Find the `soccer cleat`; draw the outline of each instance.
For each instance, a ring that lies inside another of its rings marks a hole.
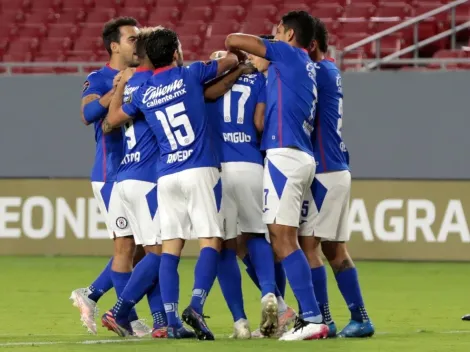
[[[337,335],[337,329],[336,325],[334,321],[332,321],[326,324],[327,325],[329,329],[328,338],[335,338]]]
[[[297,317],[295,322],[294,327],[284,334],[279,340],[282,341],[288,341],[311,340],[322,339],[328,337],[328,326],[324,324],[317,324],[309,322]]]
[[[169,326],[167,328],[168,339],[195,339],[197,336],[195,332],[183,326],[179,327]]]
[[[348,324],[337,336],[343,338],[357,338],[370,337],[374,335],[375,331],[373,324],[369,321],[364,322],[360,322],[351,320]]]
[[[273,335],[276,331],[278,327],[278,307],[277,300],[274,294],[268,293],[263,297],[261,301],[262,305],[262,316],[260,326],[260,331],[264,336],[268,337]]]
[[[97,303],[87,297],[92,292],[87,288],[80,288],[72,291],[70,298],[73,302],[73,306],[77,307],[80,312],[80,319],[82,322],[84,327],[86,327],[88,332],[92,334],[97,334],[97,328],[96,324],[95,319],[98,313]]]
[[[462,318],[463,321],[470,321],[470,314],[466,314],[468,315],[464,315]]]
[[[249,324],[248,320],[244,319],[240,319],[234,323],[234,332],[231,338],[238,339],[250,339],[251,337],[251,333]]]
[[[296,314],[294,310],[290,307],[288,307],[283,313],[279,312],[278,328],[275,334],[276,337],[280,337],[285,333],[288,331],[288,326],[295,320],[296,316]]]
[[[204,319],[209,317],[202,315],[198,313],[191,307],[187,307],[183,312],[182,317],[183,321],[194,329],[196,335],[199,340],[215,340],[214,336],[208,327]]]
[[[153,338],[167,338],[168,336],[167,330],[167,326],[160,326],[156,328],[154,327],[151,334]]]
[[[129,323],[125,325],[121,325],[117,323],[113,314],[112,311],[107,311],[102,317],[102,323],[103,327],[105,327],[109,330],[114,332],[118,335],[122,337],[124,337],[133,336],[134,334],[130,323]]]
[[[259,328],[257,329],[256,330],[252,332],[251,337],[254,338],[263,338],[265,337],[261,332]]]
[[[130,323],[135,336],[139,337],[143,337],[148,335],[152,333],[152,329],[148,326],[146,324],[144,320],[143,319],[140,319],[133,321]]]

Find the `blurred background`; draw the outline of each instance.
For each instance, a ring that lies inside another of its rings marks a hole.
[[[93,128],[83,126],[80,120],[80,93],[87,73],[103,65],[108,57],[101,40],[102,26],[108,20],[117,16],[133,16],[143,25],[161,25],[175,29],[179,35],[187,62],[207,59],[212,51],[223,49],[226,35],[233,32],[273,34],[281,15],[290,10],[303,9],[326,22],[330,35],[330,55],[342,70],[345,101],[343,136],[350,151],[353,182],[350,217],[352,254],[359,259],[470,260],[470,234],[466,217],[470,212],[470,166],[467,153],[470,149],[468,107],[470,72],[469,42],[470,4],[468,0],[449,1],[431,0],[291,0],[0,0],[0,99],[2,127],[0,131],[0,254],[109,255],[111,247],[88,180],[94,156]],[[195,247],[189,246],[188,253],[195,254]]]

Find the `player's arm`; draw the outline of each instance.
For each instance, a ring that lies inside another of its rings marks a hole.
[[[116,76],[113,82],[113,89],[105,93],[105,88],[96,73],[89,76],[88,79],[85,83],[83,91],[81,107],[81,117],[84,124],[87,125],[98,121],[106,116],[114,92],[114,88],[120,78],[120,73]]]
[[[233,53],[226,53],[225,56],[217,60],[212,60],[205,62],[195,62],[188,66],[187,68],[196,79],[203,85],[237,66],[238,62],[238,57]]]
[[[225,43],[226,47],[228,51],[240,50],[251,54],[260,57],[266,57],[266,47],[264,41],[260,38],[256,36],[245,34],[238,33],[234,33],[227,36]]]
[[[212,81],[207,83],[205,87],[204,96],[207,100],[215,100],[229,91],[238,79],[242,74],[249,74],[254,72],[254,67],[250,64],[241,63],[235,68],[231,70],[226,74]]]
[[[132,118],[136,109],[128,109],[128,111],[124,111],[123,106],[123,98],[126,84],[133,73],[132,69],[127,69],[123,72],[122,77],[117,85],[113,96],[109,105],[109,109],[108,114],[103,121],[102,125],[102,129],[104,133],[109,133],[115,128],[120,127]],[[130,103],[125,105],[131,105]]]
[[[256,128],[259,133],[262,133],[264,129],[264,120],[266,104],[261,102],[258,102],[256,106],[254,116],[254,123]]]

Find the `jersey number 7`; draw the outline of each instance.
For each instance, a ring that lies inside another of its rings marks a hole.
[[[183,102],[170,106],[165,109],[165,113],[162,111],[156,111],[155,113],[157,118],[161,123],[165,134],[172,150],[176,150],[178,148],[178,144],[181,146],[186,146],[191,144],[195,139],[195,135],[186,112],[186,110]]]

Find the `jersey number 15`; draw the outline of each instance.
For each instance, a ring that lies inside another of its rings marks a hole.
[[[164,112],[159,110],[155,112],[157,118],[161,123],[165,134],[170,144],[171,150],[175,150],[178,148],[178,144],[181,146],[186,146],[191,144],[195,139],[195,135],[186,112],[186,110],[183,102],[167,107]]]

